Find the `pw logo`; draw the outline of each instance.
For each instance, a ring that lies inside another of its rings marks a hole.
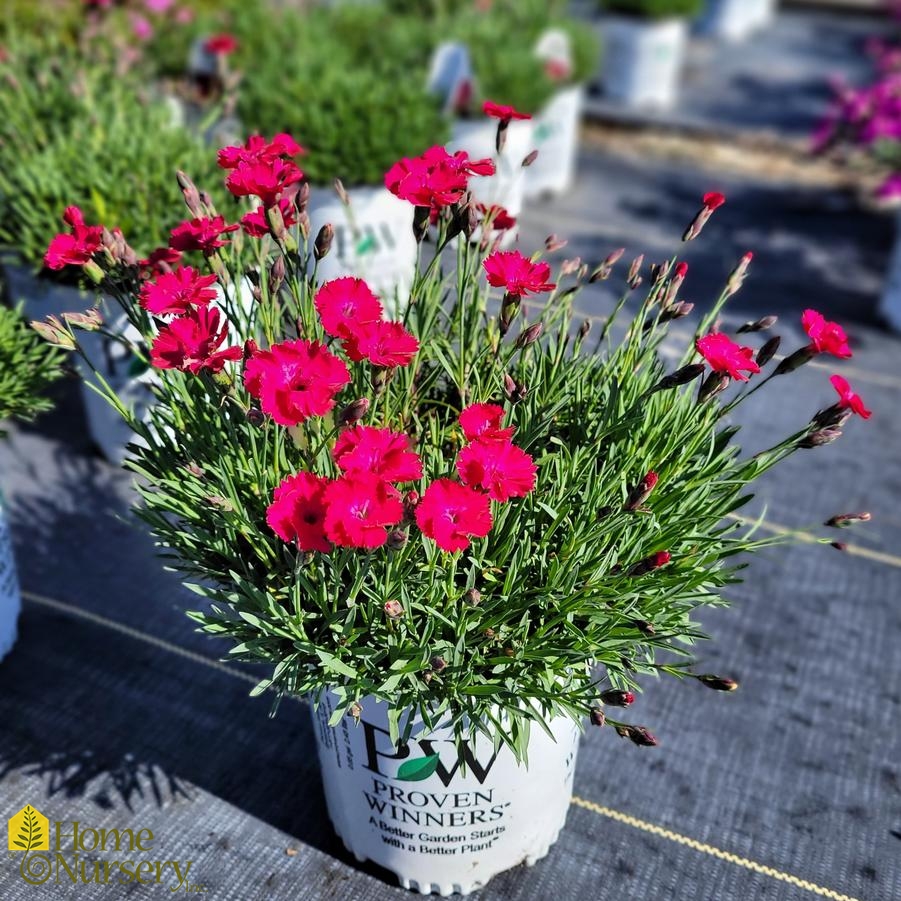
[[[15,851],[49,850],[49,820],[29,804],[8,820],[8,850]]]

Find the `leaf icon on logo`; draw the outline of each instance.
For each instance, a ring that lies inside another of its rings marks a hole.
[[[434,773],[439,763],[439,755],[436,753],[424,757],[406,761],[400,765],[395,779],[402,781],[421,781],[426,779]]]

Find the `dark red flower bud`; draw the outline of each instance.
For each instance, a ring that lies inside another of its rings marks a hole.
[[[319,231],[314,243],[314,256],[317,261],[320,260],[328,254],[331,248],[335,234],[333,225],[327,222]]]
[[[744,281],[749,265],[753,258],[753,253],[747,252],[741,259],[729,277],[726,288],[727,296],[731,297],[740,290]]]
[[[673,373],[664,377],[652,390],[654,391],[671,389],[688,383],[694,380],[699,376],[704,373],[706,368],[704,364],[699,363],[695,364],[689,364],[680,368]]]
[[[183,195],[186,205],[194,218],[201,218],[205,216],[206,212],[203,208],[198,190],[191,179],[183,171],[179,170],[176,174],[176,178]]]
[[[474,607],[478,606],[481,602],[482,595],[476,588],[472,588],[463,594],[463,599],[465,604]]]
[[[589,719],[592,725],[599,727],[604,727],[606,720],[605,712],[599,707],[592,707],[589,712]]]
[[[702,403],[711,399],[726,389],[732,380],[727,373],[712,371],[702,384],[699,390],[698,403]]]
[[[515,344],[515,348],[525,348],[537,341],[541,334],[543,329],[542,323],[538,322],[523,330],[517,338]]]
[[[338,424],[343,426],[350,425],[359,421],[367,414],[370,408],[370,400],[364,397],[356,400],[344,407],[338,414]]]
[[[636,745],[642,747],[655,747],[660,743],[647,728],[642,726],[624,725],[615,727],[617,732],[621,737],[629,738]]]
[[[653,471],[649,471],[630,491],[625,509],[631,511],[635,511],[643,505],[652,492],[658,481],[658,477],[657,473]]]
[[[643,575],[667,565],[671,559],[671,554],[667,551],[659,551],[650,555],[631,567],[627,572],[628,575],[633,577]]]
[[[386,540],[386,545],[390,551],[399,551],[407,544],[408,538],[408,534],[406,530],[402,529],[395,529],[388,532]]]
[[[836,404],[817,413],[812,420],[812,424],[819,428],[841,428],[854,413],[851,409]]]
[[[536,149],[534,149],[524,157],[521,164],[523,168],[527,168],[533,164],[539,155],[539,151]]]
[[[545,247],[548,252],[554,252],[566,246],[568,242],[566,239],[562,239],[554,233],[546,237],[545,242]]]
[[[580,341],[585,339],[589,332],[591,328],[591,321],[586,318],[580,326],[578,333],[578,337]]]
[[[637,619],[632,621],[631,624],[636,627],[639,631],[648,636],[652,636],[656,634],[656,630],[652,623],[646,620]]]
[[[528,393],[528,387],[523,383],[517,383],[509,374],[505,374],[504,379],[504,392],[507,398],[514,405],[519,403],[524,400]]]
[[[848,547],[847,543],[836,541],[830,542],[830,546],[837,550],[842,551],[847,551]]]
[[[695,677],[704,685],[714,690],[730,692],[735,690],[740,686],[736,680],[711,674],[702,674]]]
[[[430,659],[430,666],[433,671],[439,673],[446,669],[447,663],[443,657],[439,656],[435,656]]]
[[[276,294],[284,281],[286,273],[285,261],[283,255],[277,256],[269,270],[268,277],[268,287],[271,295]]]
[[[696,238],[701,232],[714,211],[725,202],[725,196],[718,192],[710,192],[704,195],[701,208],[696,215],[683,234],[682,238],[683,242],[690,241]]]
[[[632,261],[627,278],[627,284],[634,290],[640,285],[642,280],[640,274],[639,274],[644,261],[644,255],[640,255]]]
[[[628,691],[616,690],[609,690],[601,693],[601,699],[603,703],[611,706],[622,707],[624,708],[629,706],[634,702],[635,698],[634,694]]]
[[[842,434],[841,428],[824,428],[813,432],[797,443],[797,448],[813,448],[823,446],[831,443],[838,439]]]
[[[758,365],[762,367],[768,363],[776,354],[781,343],[781,336],[774,336],[764,343],[764,344],[758,351],[755,358]]]
[[[872,519],[870,512],[861,512],[859,513],[851,513],[836,515],[825,522],[825,525],[829,527],[844,528],[849,526],[856,522],[866,522]]]
[[[754,321],[749,321],[745,323],[737,329],[737,334],[756,332],[772,328],[778,320],[778,317],[774,315],[766,316]]]
[[[790,373],[811,360],[815,355],[815,349],[810,345],[796,351],[781,361],[775,371],[775,375]]]
[[[256,428],[263,426],[266,421],[266,415],[261,410],[251,407],[246,414],[246,421],[252,426]]]
[[[384,614],[390,619],[398,619],[403,615],[404,609],[401,603],[397,600],[390,600],[384,603]]]
[[[661,312],[660,321],[665,322],[674,320],[688,316],[692,311],[694,307],[693,303],[680,301],[669,305]]]

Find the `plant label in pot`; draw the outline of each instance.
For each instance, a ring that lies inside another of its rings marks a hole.
[[[21,598],[14,558],[10,530],[5,516],[3,498],[0,494],[0,661],[11,650],[16,640],[18,618],[21,607]]]
[[[699,31],[703,34],[731,41],[740,41],[769,24],[774,14],[774,0],[708,0],[705,12],[699,23]]]
[[[684,58],[688,26],[683,18],[675,18],[655,21],[610,14],[601,19],[601,35],[604,46],[601,80],[605,96],[626,107],[669,108],[675,103]]]
[[[474,77],[468,48],[459,42],[444,42],[437,47],[433,56],[427,84],[428,90],[440,97],[442,109],[447,113],[453,113],[468,106],[472,94]]]
[[[485,885],[494,875],[524,862],[530,865],[545,855],[563,827],[570,803],[580,728],[569,717],[559,717],[551,722],[554,740],[537,724],[532,727],[528,747],[528,767],[518,765],[511,749],[503,744],[498,750],[484,734],[475,733],[458,744],[449,727],[416,734],[400,749],[391,742],[386,706],[372,698],[364,699],[358,723],[344,715],[335,727],[328,724],[338,704],[335,696],[329,693],[312,713],[328,809],[334,827],[348,849],[360,860],[371,860],[395,873],[404,887],[427,893],[468,893]]]
[[[317,263],[317,279],[320,283],[342,276],[362,277],[382,299],[388,311],[403,308],[407,302],[416,265],[417,245],[413,230],[413,208],[382,187],[358,187],[349,190],[350,205],[345,205],[337,196],[323,189],[312,192],[308,208],[311,224],[311,242],[325,224],[332,224],[335,235],[329,252]]]

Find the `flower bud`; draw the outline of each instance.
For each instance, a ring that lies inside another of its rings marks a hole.
[[[93,308],[83,313],[69,312],[65,312],[61,314],[63,320],[73,327],[85,331],[94,331],[100,328],[103,324],[103,320],[99,310]]]
[[[632,620],[631,624],[643,634],[647,636],[652,636],[656,634],[656,630],[652,623],[646,620],[638,619]]]
[[[271,296],[277,294],[284,281],[286,273],[286,267],[283,255],[278,255],[269,270],[268,279],[268,288]]]
[[[343,408],[338,415],[338,424],[344,426],[353,424],[365,417],[370,408],[370,399],[363,397],[352,402]]]
[[[606,691],[601,694],[601,699],[603,703],[612,706],[625,708],[631,705],[636,698],[632,692],[611,689]]]
[[[740,686],[736,680],[711,674],[702,674],[695,677],[704,685],[714,690],[730,692],[735,690]]]
[[[283,214],[278,205],[274,205],[266,208],[266,219],[271,233],[276,240],[283,243],[287,235]]]
[[[408,532],[403,529],[395,529],[388,532],[386,542],[387,549],[394,551],[399,551],[407,544],[408,538]]]
[[[413,231],[415,239],[418,243],[422,243],[427,238],[430,222],[430,209],[427,207],[421,207],[417,206],[414,210],[413,223]]]
[[[384,614],[390,619],[398,619],[403,615],[404,609],[401,603],[397,600],[387,600],[384,605]]]
[[[507,136],[507,132],[509,125],[509,120],[501,119],[498,123],[495,142],[496,150],[498,154],[502,153],[506,143]]]
[[[652,554],[635,564],[627,571],[627,575],[633,577],[640,576],[660,568],[668,564],[671,559],[671,554],[667,551],[660,551]]]
[[[653,471],[649,471],[630,491],[627,502],[624,509],[630,511],[634,511],[640,508],[645,502],[651,494],[659,479],[657,473]]]
[[[836,515],[832,517],[824,523],[827,527],[845,528],[856,522],[866,522],[871,520],[871,514],[868,512],[862,512],[858,513],[851,513]]]
[[[766,316],[754,321],[750,321],[746,322],[737,329],[737,334],[756,332],[772,328],[778,320],[778,317],[774,315]]]
[[[521,349],[527,347],[537,341],[541,334],[543,329],[542,323],[538,322],[523,330],[517,338],[514,346]]]
[[[640,255],[632,261],[627,278],[627,283],[633,290],[640,286],[642,280],[639,274],[644,261],[644,255]]]
[[[481,602],[482,595],[476,588],[471,588],[466,592],[464,593],[463,598],[464,603],[468,606],[477,607]]]
[[[350,198],[340,178],[336,178],[334,181],[334,189],[341,203],[346,206],[350,206],[351,202]]]
[[[314,243],[314,257],[317,261],[320,260],[328,254],[331,248],[334,237],[334,228],[331,223],[327,223],[320,228]]]
[[[560,275],[563,276],[571,275],[575,273],[578,273],[582,266],[581,258],[577,257],[563,261],[560,270]]]
[[[539,155],[539,151],[536,149],[534,149],[524,157],[521,164],[523,168],[527,168],[533,164]]]
[[[830,546],[837,550],[842,551],[847,551],[848,547],[847,543],[838,541],[830,542]]]
[[[810,361],[815,355],[815,351],[813,347],[808,345],[796,351],[781,361],[775,371],[774,375],[786,374],[791,372]]]
[[[505,374],[504,379],[504,391],[507,398],[514,405],[519,403],[524,400],[528,393],[527,386],[523,383],[517,383],[509,374]]]
[[[439,656],[435,656],[430,659],[430,666],[433,671],[439,673],[446,669],[447,663],[443,657]]]
[[[623,725],[616,728],[617,733],[622,737],[629,738],[635,745],[643,747],[655,747],[660,743],[647,728],[642,726]]]
[[[205,212],[201,203],[200,195],[192,180],[183,171],[177,170],[176,177],[179,186],[182,192],[185,203],[194,218],[202,218]]]
[[[698,402],[699,404],[711,399],[726,389],[732,380],[728,374],[719,372],[711,372],[702,384],[699,391]]]
[[[812,424],[819,428],[841,428],[853,414],[852,409],[843,407],[838,404],[835,404],[825,409],[817,412],[812,420]]]
[[[30,322],[31,327],[39,336],[50,344],[68,350],[74,350],[76,345],[74,339],[58,319],[50,314],[45,321],[34,321]]]
[[[725,196],[717,192],[710,192],[704,196],[703,205],[685,231],[682,237],[683,242],[691,241],[697,237],[701,232],[714,211],[725,202]]]
[[[824,428],[813,432],[797,443],[797,448],[812,448],[826,445],[831,443],[838,439],[842,434],[841,428]]]
[[[505,293],[501,306],[499,317],[499,328],[502,336],[506,335],[509,330],[509,327],[520,306],[520,298],[509,293]]]
[[[606,717],[604,712],[599,706],[595,706],[589,709],[589,719],[592,725],[599,727],[603,727],[606,721]]]
[[[566,239],[562,239],[555,234],[551,234],[545,238],[545,248],[550,253],[554,252],[566,246],[568,242]]]
[[[704,373],[706,368],[704,364],[700,363],[685,365],[671,374],[666,376],[654,387],[653,391],[666,390],[686,384],[694,380],[700,375]]]
[[[245,414],[246,421],[253,427],[260,427],[264,425],[266,421],[266,415],[259,409],[251,407]]]
[[[753,258],[753,252],[747,252],[741,259],[729,277],[726,288],[726,294],[730,297],[734,295],[742,287],[749,265]]]
[[[586,318],[580,326],[578,333],[578,337],[580,341],[585,339],[589,332],[591,328],[591,321]]]
[[[661,312],[660,321],[665,322],[674,320],[688,316],[692,311],[694,307],[693,303],[680,301],[669,305]]]
[[[767,364],[776,354],[781,343],[781,336],[774,336],[767,341],[758,351],[756,355],[756,362],[761,367]]]
[[[359,721],[363,711],[362,705],[359,702],[355,701],[348,706],[347,714],[357,721]]]

